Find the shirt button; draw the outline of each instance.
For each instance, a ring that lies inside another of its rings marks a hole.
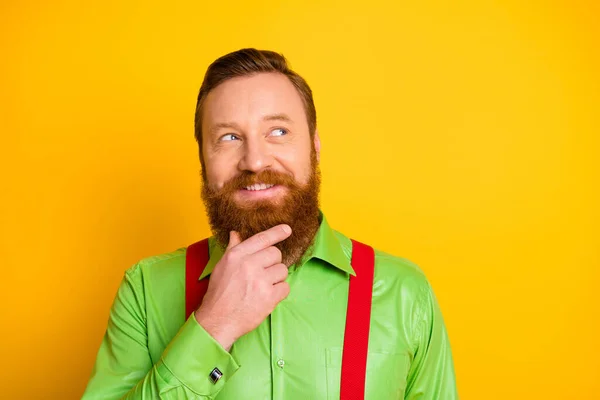
[[[277,365],[281,368],[283,368],[285,364],[285,361],[283,359],[279,359],[277,362]]]

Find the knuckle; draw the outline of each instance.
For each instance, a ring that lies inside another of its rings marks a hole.
[[[279,264],[278,267],[281,272],[281,275],[285,277],[286,277],[290,274],[289,273],[287,266],[284,264]]]
[[[270,249],[270,251],[273,257],[277,260],[281,260],[282,255],[281,250],[274,246],[273,245]]]
[[[239,256],[239,249],[238,249],[234,247],[234,248],[227,250],[223,257],[227,262],[231,262],[236,260]]]
[[[268,242],[268,235],[265,233],[263,232],[261,232],[257,234],[257,239],[262,245],[266,245]]]

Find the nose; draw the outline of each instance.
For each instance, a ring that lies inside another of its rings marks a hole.
[[[243,153],[238,165],[238,169],[242,171],[250,171],[256,173],[269,168],[273,165],[273,157],[270,149],[267,143],[263,143],[265,141],[248,139],[244,142]]]

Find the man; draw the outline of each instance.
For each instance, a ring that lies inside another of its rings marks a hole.
[[[330,228],[318,205],[320,144],[312,93],[305,80],[288,68],[285,58],[275,52],[243,49],[217,59],[208,69],[198,97],[195,125],[203,177],[202,195],[214,236],[191,247],[143,260],[127,270],[111,310],[109,322],[84,399],[335,399],[344,398],[389,399],[457,399],[451,350],[441,314],[428,281],[418,267],[405,260],[360,245]],[[207,246],[206,258],[200,262],[191,255]],[[194,286],[208,283],[204,296]]]

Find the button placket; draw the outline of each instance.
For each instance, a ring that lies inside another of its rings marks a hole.
[[[286,342],[285,327],[286,317],[289,312],[288,303],[291,299],[288,297],[278,304],[274,311],[271,314],[271,355],[273,387],[273,399],[283,399],[285,395],[285,380],[289,372],[286,358]],[[293,284],[297,277],[297,270],[296,273],[288,275],[287,281],[293,289]]]

